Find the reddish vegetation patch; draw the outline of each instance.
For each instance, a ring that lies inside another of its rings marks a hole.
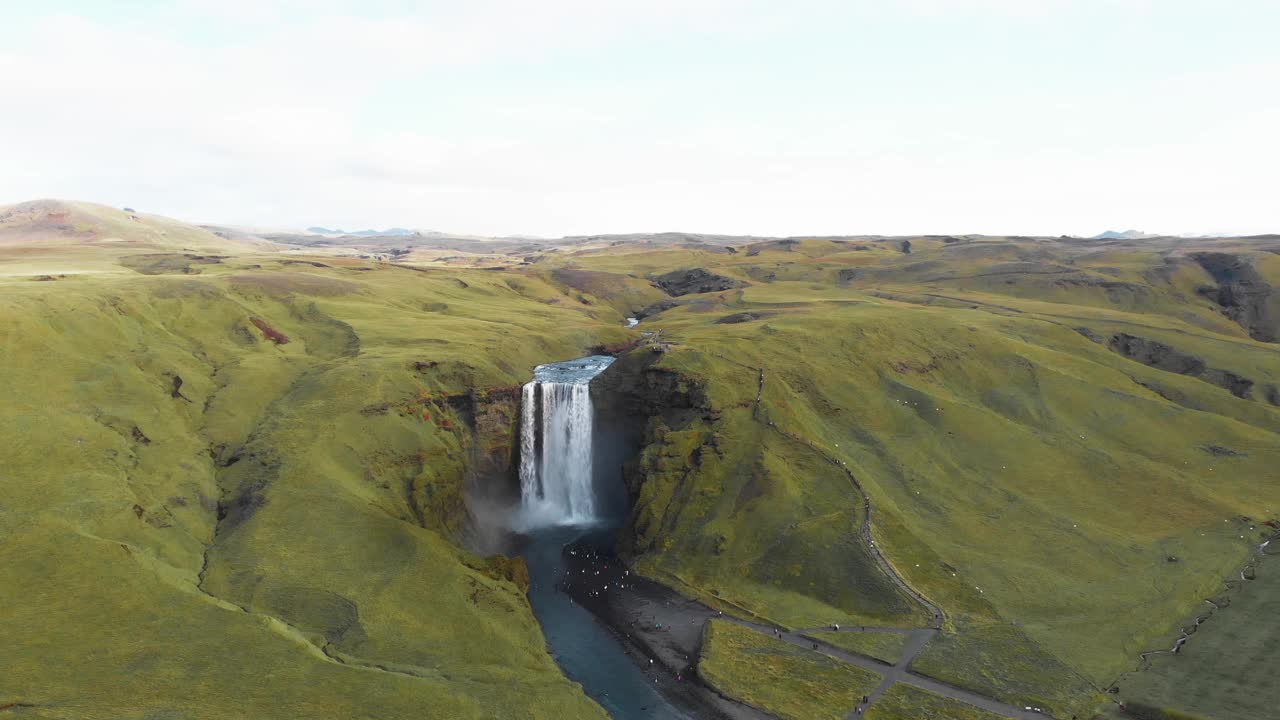
[[[508,386],[496,386],[480,394],[478,399],[483,402],[487,402],[518,399],[521,395],[522,385],[510,385]]]
[[[251,317],[250,320],[263,334],[268,339],[279,345],[288,343],[290,340],[287,336],[273,328],[264,321],[255,317]]]

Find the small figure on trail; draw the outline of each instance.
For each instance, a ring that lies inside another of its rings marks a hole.
[[[832,627],[833,631],[839,631],[840,629],[839,625],[834,623],[833,622]]]

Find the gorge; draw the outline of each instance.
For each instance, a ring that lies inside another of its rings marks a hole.
[[[530,573],[529,600],[555,660],[569,678],[581,684],[585,692],[619,720],[676,720],[688,717],[670,704],[655,688],[670,679],[659,670],[643,668],[629,656],[620,639],[566,591],[575,574],[591,571],[571,562],[581,546],[610,551],[625,517],[625,494],[616,452],[624,443],[608,443],[612,428],[601,428],[602,452],[597,453],[597,424],[592,402],[591,382],[614,363],[613,356],[591,356],[576,360],[537,366],[534,379],[523,387],[520,420],[520,503],[512,527],[527,534],[522,553]]]

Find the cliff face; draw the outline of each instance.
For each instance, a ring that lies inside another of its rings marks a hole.
[[[1255,266],[1250,256],[1216,252],[1203,252],[1190,255],[1213,279],[1217,286],[1201,288],[1202,293],[1218,304],[1225,315],[1245,329],[1253,339],[1265,342],[1280,342],[1280,294]]]
[[[421,498],[424,517],[431,517],[433,522],[449,529],[453,536],[466,546],[480,553],[507,552],[505,527],[507,516],[519,502],[518,464],[519,460],[520,386],[513,385],[477,390],[447,398],[447,405],[459,419],[456,427],[463,437],[465,461],[462,472],[455,476],[452,492],[444,502],[432,502],[427,496]]]
[[[637,571],[709,603],[777,622],[817,624],[834,618],[893,623],[914,620],[917,609],[875,565],[868,548],[857,539],[863,504],[841,473],[802,444],[779,433],[760,403],[765,379],[761,370],[694,347],[642,346],[620,359],[602,379],[601,394],[643,421],[643,434],[624,474],[631,503],[630,517],[619,538],[619,552]],[[835,541],[840,552],[826,552]]]
[[[622,474],[632,512],[632,520],[623,531],[623,553],[632,546],[635,537],[636,505],[646,474],[642,461],[645,450],[663,442],[664,428],[689,426],[714,414],[704,388],[698,380],[661,366],[662,353],[653,346],[642,346],[623,355],[593,383],[593,394],[598,426],[624,428],[628,449]]]

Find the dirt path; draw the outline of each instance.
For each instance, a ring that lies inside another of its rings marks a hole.
[[[863,541],[870,550],[880,568],[900,589],[928,611],[931,617],[929,628],[941,629],[944,617],[941,609],[913,588],[897,571],[890,563],[874,540],[871,533],[872,508],[870,497],[844,461],[838,459],[819,446],[803,438],[783,430],[770,421],[766,424],[776,432],[792,441],[805,445],[842,471],[856,492],[862,497],[864,505],[864,517],[859,532]],[[761,382],[763,386],[763,372]]]
[[[896,585],[929,613],[930,621],[927,628],[876,628],[875,631],[908,634],[910,638],[898,663],[891,666],[874,659],[860,655],[805,637],[805,633],[829,628],[818,628],[787,631],[733,618],[728,619],[741,625],[782,639],[792,644],[813,649],[827,656],[881,674],[882,681],[865,702],[854,708],[848,716],[849,720],[857,719],[897,682],[903,682],[1008,718],[1045,718],[1043,714],[1016,707],[974,692],[910,672],[910,665],[943,626],[944,615],[941,609],[908,583],[889,561],[873,538],[871,528],[873,509],[869,495],[845,462],[812,441],[781,429],[771,420],[762,418],[759,410],[764,388],[765,372],[759,369],[759,386],[754,415],[781,436],[806,446],[842,471],[852,487],[863,499],[864,514],[859,533],[880,568]]]
[[[841,627],[840,632],[882,632],[909,636],[901,660],[891,665],[806,636],[817,631],[832,631],[832,627],[804,628],[789,630],[724,614],[676,592],[667,585],[627,574],[614,559],[581,559],[585,583],[568,589],[578,601],[616,631],[625,642],[635,648],[638,662],[663,668],[670,678],[659,686],[670,698],[672,692],[699,693],[698,709],[692,709],[694,717],[712,717],[730,720],[768,720],[773,716],[722,695],[702,682],[696,670],[705,623],[718,618],[880,675],[882,680],[861,709],[865,711],[895,683],[901,682],[1016,720],[1043,720],[1046,716],[1018,708],[971,691],[911,672],[910,663],[939,631],[933,628]],[[858,720],[862,717],[855,707],[847,717]]]
[[[881,684],[868,696],[868,702],[852,710],[848,716],[850,720],[857,719],[894,684],[900,682],[1006,717],[1021,720],[1044,720],[1046,715],[1022,709],[993,699],[967,689],[961,688],[912,672],[909,665],[939,631],[933,628],[869,628],[864,631],[889,632],[909,635],[910,639],[899,662],[892,665],[815,640],[805,635],[817,631],[832,631],[831,627],[809,628],[789,631],[727,616],[723,619],[803,648],[814,651],[845,663],[865,669],[882,676]],[[841,628],[840,632],[859,632],[859,628]]]
[[[590,585],[571,589],[576,599],[609,625],[647,661],[664,667],[678,683],[697,683],[708,709],[719,717],[753,720],[770,717],[765,713],[721,695],[699,681],[696,671],[704,625],[712,618],[722,619],[880,675],[880,685],[868,695],[868,701],[851,710],[848,719],[856,720],[895,684],[901,682],[1015,720],[1043,720],[1046,715],[1014,706],[910,671],[911,663],[941,630],[945,618],[941,608],[926,598],[902,577],[874,541],[871,530],[872,508],[870,497],[845,462],[811,441],[787,432],[768,420],[763,403],[765,371],[727,358],[722,358],[756,373],[757,392],[752,417],[788,440],[805,445],[840,470],[863,500],[864,516],[858,532],[882,571],[906,594],[927,611],[931,620],[924,628],[842,627],[841,632],[885,632],[910,636],[900,660],[892,665],[805,636],[810,632],[832,630],[828,627],[789,630],[724,614],[674,591],[680,578],[669,578],[660,583],[628,574],[620,564],[590,564]]]

